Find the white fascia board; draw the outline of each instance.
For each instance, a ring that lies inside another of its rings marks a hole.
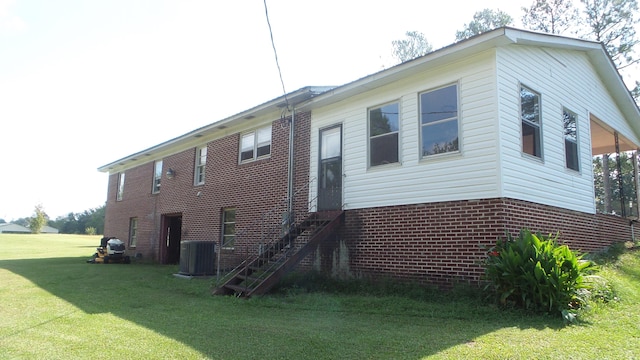
[[[131,167],[153,161],[197,145],[202,141],[201,138],[214,135],[216,133],[224,133],[226,129],[252,119],[273,114],[279,114],[285,108],[288,100],[290,106],[294,106],[318,94],[334,88],[333,86],[317,86],[319,87],[308,86],[287,94],[285,102],[285,96],[281,96],[250,109],[212,123],[167,141],[117,160],[97,168],[101,172],[107,172],[121,171]]]

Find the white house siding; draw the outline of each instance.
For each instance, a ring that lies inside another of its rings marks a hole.
[[[497,56],[497,66],[499,94],[500,133],[503,182],[503,196],[590,213],[595,213],[589,115],[592,113],[618,130],[625,136],[635,140],[622,115],[604,87],[585,53],[575,51],[514,45],[498,49]],[[521,129],[519,88],[521,84],[541,94],[542,150],[542,161],[525,155],[521,152]],[[566,169],[562,115],[563,106],[578,115],[578,131],[580,172]]]
[[[491,50],[468,58],[462,61],[423,71],[396,83],[372,90],[340,103],[312,110],[310,174],[314,177],[318,172],[318,137],[320,129],[342,123],[343,133],[343,201],[345,209],[351,209],[455,200],[493,198],[499,195],[498,186],[497,122],[496,113],[495,51]],[[453,83],[458,83],[459,99],[460,153],[448,154],[424,159],[420,159],[419,93]],[[399,100],[401,113],[400,126],[400,163],[368,168],[367,108]],[[310,193],[311,200],[316,196],[317,184],[313,184]]]

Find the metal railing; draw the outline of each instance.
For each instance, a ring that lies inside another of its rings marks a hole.
[[[217,254],[217,267],[216,286],[220,286],[231,276],[236,274],[251,261],[278,242],[297,224],[301,223],[308,215],[311,204],[316,202],[316,198],[307,201],[305,209],[295,210],[296,198],[304,191],[310,189],[311,184],[315,183],[316,179],[312,179],[295,191],[292,196],[294,208],[289,210],[290,197],[286,197],[271,208],[263,212],[261,216],[235,234],[233,241],[233,250],[231,250],[230,241],[224,243],[224,237],[221,236],[220,244]],[[286,244],[292,248],[294,244]]]

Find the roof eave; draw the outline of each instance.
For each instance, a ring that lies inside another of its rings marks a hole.
[[[124,168],[142,158],[153,158],[154,153],[160,155],[167,152],[171,148],[176,147],[182,144],[190,143],[199,138],[219,131],[223,131],[228,127],[239,122],[248,120],[282,110],[289,106],[294,106],[322,93],[334,88],[333,86],[307,86],[274,99],[247,110],[207,125],[149,148],[143,150],[99,167],[97,171],[104,172],[108,172],[120,168]]]

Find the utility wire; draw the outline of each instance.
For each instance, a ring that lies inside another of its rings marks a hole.
[[[270,37],[277,67],[281,84],[285,99],[286,111],[289,111],[289,103],[285,86],[282,75],[282,72],[280,67],[277,53],[273,36],[272,28],[270,23],[268,11],[267,4],[266,0],[263,1],[264,4],[266,19],[269,30]]]

